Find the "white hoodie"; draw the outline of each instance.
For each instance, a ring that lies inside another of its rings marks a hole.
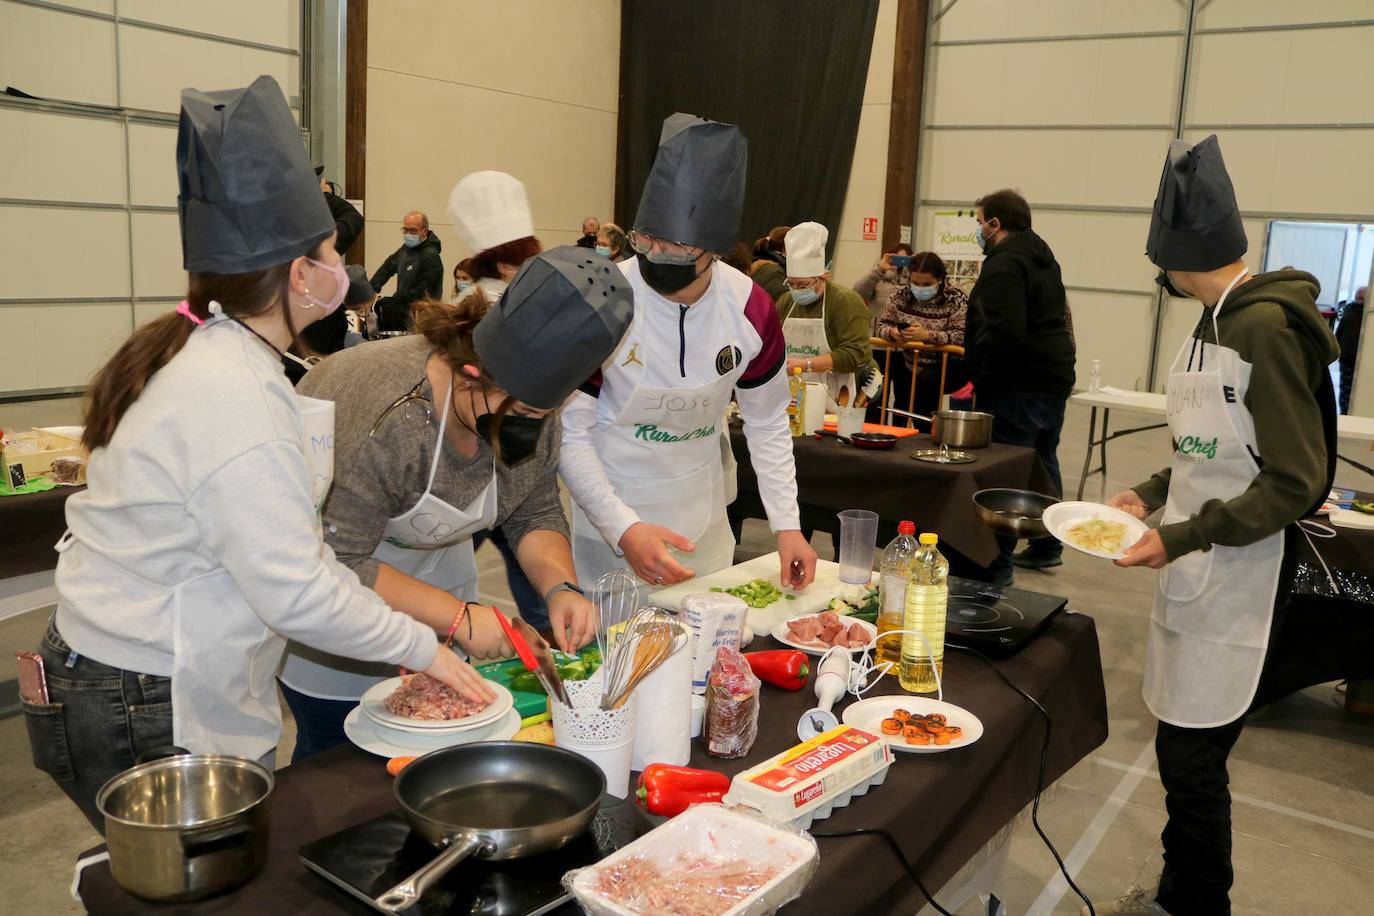
[[[221,318],[195,330],[187,344],[150,382],[122,419],[110,443],[90,456],[87,490],[69,499],[66,512],[71,537],[59,546],[57,627],[76,652],[121,669],[173,677],[174,742],[195,752],[260,757],[275,747],[280,733],[280,715],[273,682],[287,637],[342,655],[424,669],[434,663],[436,634],[419,622],[393,611],[334,558],[321,539],[310,474],[302,447],[304,428],[299,404],[274,352],[239,323]]]

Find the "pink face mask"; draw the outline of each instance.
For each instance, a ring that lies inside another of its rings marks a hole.
[[[335,282],[335,288],[333,294],[328,302],[317,299],[310,295],[308,289],[304,297],[315,305],[323,309],[326,315],[331,314],[339,308],[343,301],[349,286],[349,279],[344,266],[342,262],[331,265],[307,257],[310,263],[331,273]]]

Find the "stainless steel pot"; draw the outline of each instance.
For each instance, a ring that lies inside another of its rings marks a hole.
[[[274,784],[273,773],[254,761],[230,756],[185,754],[140,764],[113,777],[97,792],[96,803],[103,816],[113,878],[124,890],[146,899],[166,902],[195,900],[224,891],[249,879],[264,865],[267,856],[269,803]]]
[[[993,414],[978,411],[944,410],[937,411],[933,417],[913,413],[889,407],[890,412],[931,423],[931,435],[935,445],[947,445],[952,448],[985,448],[991,443]]]

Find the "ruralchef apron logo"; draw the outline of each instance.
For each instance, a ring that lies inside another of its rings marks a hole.
[[[707,438],[716,434],[716,428],[714,424],[708,427],[700,427],[687,433],[676,435],[660,429],[655,423],[636,424],[634,438],[659,443],[672,443]]]
[[[1215,437],[1209,441],[1204,440],[1198,437],[1189,435],[1179,441],[1177,447],[1180,454],[1204,457],[1208,459],[1214,459],[1216,454],[1218,439]]]
[[[718,374],[722,376],[734,370],[739,364],[742,357],[742,351],[737,347],[728,344],[718,352],[715,361],[715,367]]]
[[[786,350],[788,356],[801,357],[816,357],[822,355],[819,346],[801,345],[787,345]]]

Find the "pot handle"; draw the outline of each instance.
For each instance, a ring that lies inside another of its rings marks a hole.
[[[180,838],[184,855],[188,858],[194,858],[221,851],[232,846],[243,845],[253,832],[253,828],[247,824],[235,824],[225,828],[189,834],[183,834]]]
[[[471,833],[460,833],[443,852],[400,883],[374,900],[375,906],[388,913],[399,913],[419,901],[425,892],[454,867],[473,854],[488,855],[495,851],[495,845],[480,835]]]
[[[161,759],[192,754],[189,750],[176,745],[168,745],[151,748],[138,755],[134,764],[139,765]]]

